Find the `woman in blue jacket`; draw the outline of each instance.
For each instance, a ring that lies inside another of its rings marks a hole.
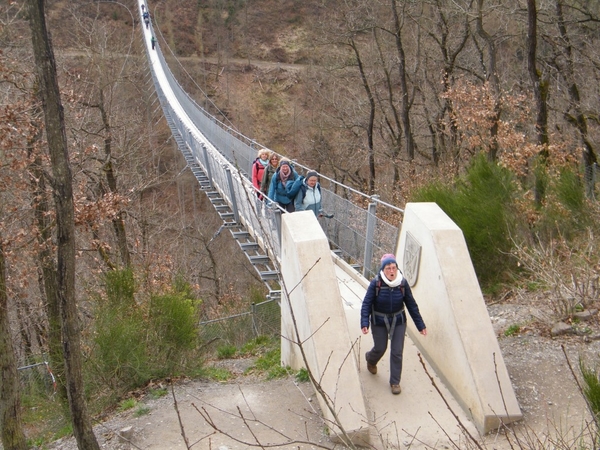
[[[382,257],[380,273],[371,281],[364,298],[361,309],[361,329],[363,334],[367,334],[371,324],[374,343],[373,348],[365,354],[368,371],[373,374],[377,374],[377,364],[387,349],[388,338],[391,343],[390,358],[390,384],[392,393],[396,395],[401,393],[400,383],[402,368],[403,350],[406,327],[406,308],[418,330],[423,336],[427,336],[427,330],[409,285],[400,272],[394,255],[388,253]]]
[[[282,158],[276,171],[269,185],[268,198],[276,202],[284,209],[289,212],[295,212],[294,199],[299,191],[304,178],[298,175],[288,159]]]

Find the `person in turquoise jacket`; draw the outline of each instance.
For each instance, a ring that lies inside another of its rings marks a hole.
[[[268,198],[273,201],[277,202],[277,204],[288,212],[295,212],[294,199],[300,190],[304,177],[301,177],[295,170],[288,159],[282,158],[276,171],[269,185]]]

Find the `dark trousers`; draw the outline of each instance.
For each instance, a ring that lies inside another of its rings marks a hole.
[[[278,202],[279,206],[284,209],[288,212],[295,212],[295,205],[293,201],[287,204],[284,204],[280,202]]]
[[[390,347],[390,385],[399,385],[401,377],[402,369],[403,350],[406,328],[406,321],[400,324],[396,324]],[[374,346],[366,355],[366,359],[369,364],[376,365],[386,352],[388,344],[388,332],[386,326],[372,326],[371,330],[374,342]]]

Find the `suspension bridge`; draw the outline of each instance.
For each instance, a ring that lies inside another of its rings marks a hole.
[[[334,440],[379,448],[400,448],[410,443],[410,448],[449,448],[464,440],[465,433],[479,436],[522,417],[460,229],[434,204],[409,204],[403,210],[321,175],[323,208],[334,215],[331,219],[317,219],[312,212],[286,213],[275,206],[259,201],[248,174],[259,145],[209,114],[184,91],[168,67],[159,43],[153,42],[154,30],[152,23],[144,28],[142,14],[149,6],[141,1],[139,14],[150,70],[162,109],[175,141],[195,177],[229,231],[269,289],[269,296],[280,301],[282,316],[282,362],[296,369],[309,366],[325,395],[317,396],[324,420]],[[378,272],[380,255],[394,251],[415,295],[429,331],[428,337],[420,337],[410,320],[405,348],[401,395],[392,397],[387,380],[387,354],[379,364],[380,374],[374,377],[366,369],[364,354],[372,344],[371,337],[360,335],[360,306],[370,279]],[[402,228],[381,220],[377,214],[382,207],[403,218]],[[304,342],[302,355],[298,350],[297,342]],[[297,169],[309,170],[299,162],[295,162]]]

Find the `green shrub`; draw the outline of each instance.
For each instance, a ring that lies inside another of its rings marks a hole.
[[[596,370],[591,369],[585,365],[584,361],[580,358],[579,364],[584,384],[583,385],[583,392],[587,400],[588,407],[590,411],[596,418],[600,417],[600,384],[599,375]]]
[[[512,324],[514,325],[510,325],[504,332],[504,336],[508,337],[519,333],[520,331],[520,325],[516,324]]]
[[[149,392],[149,396],[153,399],[157,399],[162,397],[168,394],[168,392],[166,388],[159,388],[155,389],[151,389]]]
[[[296,373],[295,377],[298,382],[306,382],[310,381],[310,379],[308,371],[306,368],[302,368]]]
[[[229,359],[233,357],[237,351],[236,347],[232,345],[228,344],[224,345],[217,348],[217,355],[218,359]]]
[[[258,358],[253,367],[255,369],[266,373],[268,379],[278,378],[287,376],[291,374],[291,369],[288,367],[281,366],[281,357],[280,348],[278,347],[265,353],[265,354]]]
[[[232,373],[228,370],[224,368],[214,367],[206,367],[201,370],[197,375],[201,378],[206,378],[211,379],[217,381],[227,381],[232,377]]]
[[[143,405],[140,405],[136,410],[134,413],[134,417],[140,417],[149,414],[151,410],[152,409],[147,406]]]
[[[105,296],[99,296],[93,338],[93,354],[89,364],[95,371],[96,380],[89,380],[99,385],[107,385],[117,392],[141,386],[151,379],[175,375],[187,368],[192,368],[200,363],[200,359],[193,355],[198,343],[197,310],[198,301],[192,298],[191,290],[187,284],[178,278],[175,282],[172,291],[166,294],[150,296],[150,301],[144,304],[137,304],[134,298],[135,286],[133,274],[128,270],[110,272],[106,275]]]
[[[146,327],[144,316],[141,310],[131,303],[106,303],[99,306],[96,312],[95,333],[94,337],[95,365],[98,377],[108,383],[110,387],[115,388],[121,387],[128,389],[139,386],[151,377],[147,354]]]
[[[259,354],[265,350],[272,347],[274,345],[273,338],[267,336],[261,335],[249,341],[243,345],[240,352],[245,355],[251,356],[255,356]]]
[[[513,227],[513,216],[512,205],[515,189],[512,174],[508,170],[488,161],[482,154],[475,158],[464,176],[452,186],[434,183],[417,191],[410,201],[435,202],[460,227],[464,235],[478,279],[483,286],[491,285],[501,279],[511,263],[509,255],[512,246],[510,237]]]
[[[137,404],[137,402],[134,398],[130,398],[124,400],[119,404],[118,411],[121,412],[134,408]]]
[[[585,188],[580,176],[572,167],[563,167],[557,176],[548,181],[548,194],[543,207],[539,210],[540,218],[534,230],[542,239],[549,240],[559,235],[568,240],[572,239],[593,223],[593,208],[590,208],[585,196]]]

